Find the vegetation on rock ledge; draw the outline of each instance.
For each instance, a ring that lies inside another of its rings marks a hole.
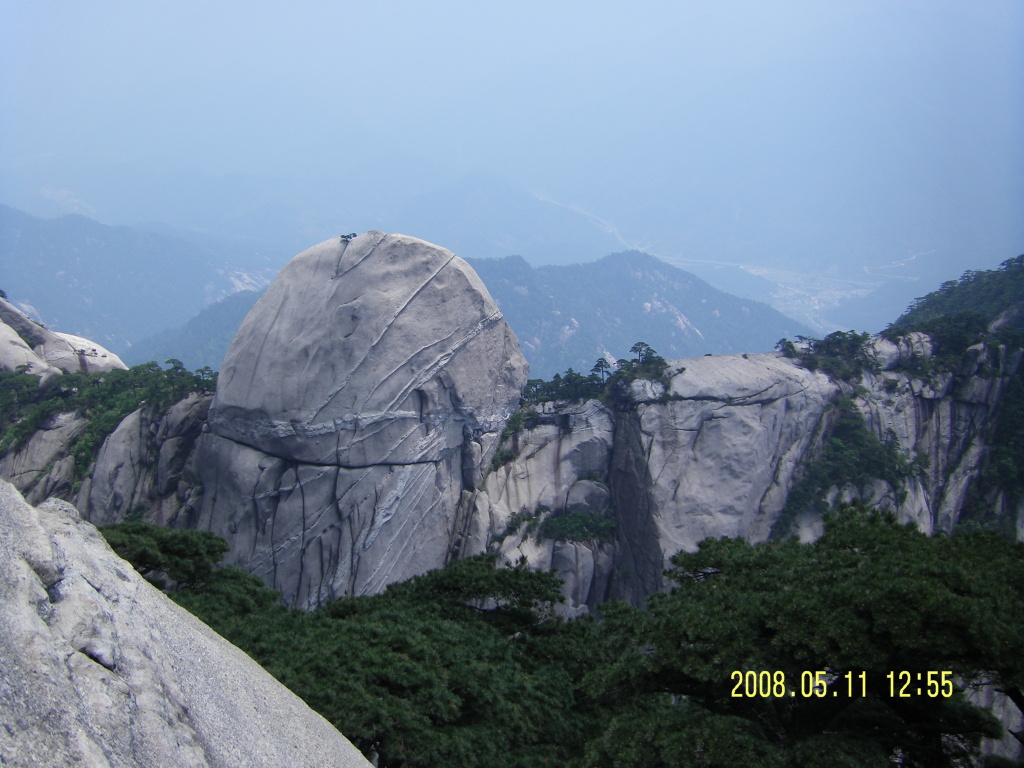
[[[663,382],[668,365],[665,359],[646,343],[641,341],[634,344],[630,350],[635,358],[617,360],[614,366],[602,357],[597,360],[589,375],[585,376],[569,368],[564,375],[556,373],[550,381],[535,379],[528,380],[523,396],[523,402],[533,404],[556,400],[582,400],[599,398],[611,405],[620,405],[629,401],[629,385],[637,379],[649,379]]]
[[[59,376],[41,386],[39,377],[22,372],[0,372],[0,454],[20,446],[35,432],[60,413],[76,413],[88,419],[86,427],[72,449],[78,476],[84,475],[104,438],[112,433],[125,417],[145,404],[163,410],[193,392],[213,392],[216,386],[216,373],[207,368],[191,373],[178,360],[167,360],[169,368],[164,371],[155,361],[123,370],[114,370],[102,373],[76,373]]]
[[[861,415],[850,397],[844,397],[832,406],[838,414],[820,456],[805,467],[803,475],[790,491],[786,503],[773,528],[772,535],[776,537],[790,535],[800,512],[811,510],[821,513],[826,507],[823,496],[828,489],[852,485],[861,487],[872,479],[885,480],[895,491],[911,473],[912,465],[900,451],[893,434],[884,442],[867,428]]]

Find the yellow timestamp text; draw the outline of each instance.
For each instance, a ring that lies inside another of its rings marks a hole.
[[[799,683],[790,684],[785,672],[779,671],[736,671],[730,673],[730,679],[735,682],[730,696],[736,698],[821,698],[845,696],[849,698],[868,696],[868,676],[866,671],[849,671],[839,674],[822,670],[802,671],[799,676]],[[892,698],[907,698],[917,696],[926,696],[932,698],[947,698],[953,696],[955,689],[951,671],[889,671],[885,677],[888,681],[888,695]],[[878,695],[882,694],[884,689],[872,691]]]

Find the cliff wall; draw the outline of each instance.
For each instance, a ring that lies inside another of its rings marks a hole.
[[[873,340],[869,349],[879,365],[849,381],[837,380],[778,354],[703,357],[672,362],[665,383],[634,381],[629,402],[614,409],[599,402],[544,404],[541,421],[507,440],[516,458],[494,471],[470,500],[476,527],[469,552],[497,551],[510,562],[523,557],[539,569],[556,568],[566,579],[565,593],[572,606],[593,605],[613,597],[641,604],[646,596],[663,588],[662,571],[677,550],[693,551],[703,538],[729,536],[760,542],[772,535],[792,490],[820,454],[835,422],[839,397],[850,397],[867,429],[902,456],[911,470],[895,485],[878,477],[825,489],[829,502],[861,499],[929,532],[953,530],[988,459],[987,445],[1006,386],[1020,366],[1021,352],[1001,346],[972,346],[957,370],[926,375],[906,370],[931,358],[928,338],[918,335],[898,346],[881,338]],[[588,540],[554,541],[544,536],[543,520],[574,510],[596,516],[614,511],[615,533]],[[989,500],[1024,540],[1024,509],[1002,496]],[[809,509],[795,519],[795,532],[805,539],[819,535],[821,515]]]

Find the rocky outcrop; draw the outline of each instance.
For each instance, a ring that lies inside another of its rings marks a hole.
[[[65,373],[89,372],[94,373],[127,368],[119,358],[88,339],[51,331],[33,321],[8,302],[0,298],[0,371],[22,371],[39,377],[39,386],[43,387]],[[7,451],[0,459],[0,478],[13,483],[34,505],[52,495],[71,499],[77,491],[74,462],[70,452],[76,440],[86,429],[87,421],[73,411],[51,415],[23,444]]]
[[[245,319],[225,358],[209,420],[210,432],[200,439],[198,465],[205,496],[198,525],[224,536],[232,546],[234,561],[260,575],[292,605],[311,607],[342,594],[367,594],[445,563],[462,533],[458,501],[482,480],[504,423],[516,407],[528,370],[514,336],[473,269],[449,251],[406,236],[369,232],[353,239],[335,238],[303,252],[285,267]]]
[[[71,449],[88,424],[85,418],[72,412],[55,414],[21,446],[9,450],[0,460],[0,478],[12,483],[32,505],[52,496],[72,501],[87,520],[97,525],[119,522],[129,517],[143,517],[150,522],[181,527],[194,526],[201,505],[202,489],[195,466],[197,440],[203,429],[212,396],[192,394],[164,411],[147,407],[131,412],[102,443],[90,470],[83,481],[76,471]]]
[[[870,502],[895,510],[902,520],[915,523],[926,532],[951,531],[958,522],[972,484],[981,472],[995,415],[1011,376],[1020,368],[1021,350],[998,345],[978,344],[968,349],[957,370],[927,375],[899,369],[894,363],[878,373],[866,371],[862,374],[855,400],[869,427],[883,440],[890,434],[895,437],[902,452],[911,459],[920,456],[918,471],[898,490],[882,482],[860,495]],[[918,358],[928,360],[930,348]],[[1018,526],[1023,522],[1017,514]]]
[[[662,573],[670,556],[683,549],[693,550],[702,538],[737,535],[753,540],[765,539],[784,504],[801,460],[821,442],[823,414],[841,390],[827,375],[811,372],[776,354],[706,357],[676,361],[668,390],[658,382],[635,381],[630,406],[612,412],[595,400],[582,405],[547,406],[545,413],[565,427],[542,426],[521,432],[519,456],[489,478],[474,506],[489,513],[487,530],[475,538],[477,550],[488,536],[502,539],[498,550],[510,561],[523,556],[535,567],[547,569],[557,562],[577,563],[576,569],[564,567],[567,597],[577,605],[593,605],[615,596],[639,603],[662,587]],[[593,515],[610,508],[616,515],[617,532],[612,540],[557,544],[537,538],[538,528],[510,539],[501,533],[514,514],[529,514],[542,507],[554,514],[574,506]],[[605,494],[597,496],[582,482],[584,474],[599,478]]]
[[[39,375],[42,383],[63,372],[101,372],[127,368],[119,357],[96,343],[84,338],[70,334],[53,332],[33,321],[4,299],[0,299],[0,370],[14,371],[23,365],[28,373]]]
[[[75,440],[81,435],[86,426],[86,420],[74,413],[60,413],[50,418],[35,432],[31,435],[23,446],[9,451],[0,459],[0,478],[11,482],[32,504],[36,504],[51,496],[71,497],[74,478],[74,460],[70,453]]]
[[[635,381],[628,402],[612,412],[598,402],[545,404],[539,416],[501,447],[518,455],[495,471],[468,503],[473,509],[469,552],[496,551],[509,561],[525,558],[534,568],[560,571],[571,611],[615,597],[639,604],[664,586],[662,573],[673,553],[693,550],[703,538],[727,536],[758,542],[769,537],[794,485],[819,454],[836,418],[832,405],[842,394],[852,397],[868,428],[883,441],[891,439],[916,470],[897,487],[879,479],[828,491],[830,501],[862,499],[928,531],[950,531],[958,522],[971,488],[983,469],[995,416],[1011,376],[1020,368],[1021,352],[996,345],[971,347],[957,371],[925,374],[932,348],[926,336],[915,334],[897,343],[876,338],[868,352],[877,365],[850,382],[838,381],[778,354],[703,357],[673,362],[667,382]],[[556,542],[545,538],[537,522],[575,506],[593,515],[613,509],[617,525],[616,534],[603,540]],[[1024,540],[1024,509],[1002,497],[992,503]],[[797,520],[800,536],[811,539],[821,531],[821,518],[809,513]],[[585,492],[584,474],[600,481],[607,495],[601,498]]]
[[[347,768],[370,765],[342,735],[246,656],[149,584],[111,551],[93,526],[83,521],[71,505],[50,500],[37,509],[27,505],[12,486],[0,480],[0,763],[6,766],[95,766],[104,768],[282,766],[335,766]]]
[[[159,524],[186,527],[194,526],[201,504],[202,490],[196,465],[196,444],[205,426],[212,396],[192,394],[163,412],[148,407],[137,410],[125,418],[101,446],[91,473],[74,497],[76,506],[88,520],[97,525],[119,522],[129,516],[144,516],[146,520]]]
[[[197,395],[160,414],[148,406],[129,416],[101,446],[91,477],[77,490],[69,486],[69,459],[61,452],[82,425],[72,416],[58,417],[0,463],[0,470],[36,501],[53,492],[70,499],[95,523],[114,522],[136,514],[163,524],[210,529],[229,540],[232,563],[259,574],[293,606],[313,607],[342,594],[368,594],[459,557],[488,551],[563,575],[570,614],[619,596],[637,604],[663,587],[662,572],[670,556],[709,537],[734,536],[757,542],[769,537],[794,486],[822,451],[838,418],[833,402],[849,396],[870,430],[915,463],[913,473],[894,485],[880,479],[829,489],[828,501],[863,499],[931,532],[955,527],[987,460],[989,439],[1008,383],[1020,366],[1021,352],[997,345],[972,347],[955,370],[934,359],[930,338],[920,333],[869,342],[864,370],[843,382],[780,354],[708,356],[673,362],[662,381],[634,380],[613,408],[597,401],[540,405],[503,441],[496,468],[490,466],[527,375],[515,338],[475,273],[452,253],[413,238],[372,232],[322,243],[294,258],[246,318],[224,362],[214,403]],[[1024,500],[997,494],[984,502],[1024,537]],[[820,533],[821,518],[809,512],[794,521],[802,539]],[[571,536],[544,522],[565,514],[575,526]],[[616,531],[597,522],[612,517]]]
[[[613,566],[614,546],[598,540],[560,541],[539,537],[540,525],[551,514],[567,510],[593,515],[612,514],[607,478],[609,460],[615,444],[614,414],[596,400],[557,406],[549,402],[537,407],[536,425],[510,436],[509,445],[517,458],[492,472],[479,492],[467,495],[466,504],[471,508],[470,525],[463,551],[468,556],[494,550],[511,563],[524,558],[536,569],[557,571],[563,579],[563,591],[570,614],[605,600]]]

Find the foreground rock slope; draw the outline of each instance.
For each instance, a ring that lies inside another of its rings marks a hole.
[[[68,504],[55,500],[31,508],[10,484],[0,481],[0,763],[6,766],[187,767],[293,766],[353,768],[370,765],[342,735],[245,655],[146,582],[128,564],[113,553],[96,530]]]

